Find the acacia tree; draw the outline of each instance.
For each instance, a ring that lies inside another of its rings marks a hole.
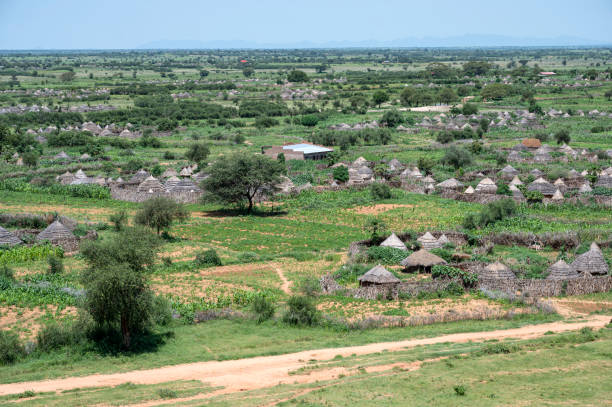
[[[180,204],[167,197],[155,197],[144,202],[142,208],[135,214],[135,223],[155,229],[158,235],[164,230],[170,227],[175,220],[184,220],[190,215],[185,208]]]
[[[237,152],[216,161],[207,170],[209,177],[203,181],[202,185],[206,193],[204,199],[225,203],[241,205],[248,203],[248,213],[252,211],[254,199],[258,194],[267,191],[273,191],[280,181],[280,176],[284,170],[284,166],[280,163],[265,156],[243,152]]]
[[[134,335],[145,333],[152,324],[151,317],[154,296],[149,286],[145,268],[154,263],[159,245],[159,238],[143,229],[137,228],[126,228],[111,239],[85,243],[81,251],[89,266],[80,277],[86,293],[83,306],[99,327],[121,331],[123,347],[130,348]]]
[[[379,107],[383,103],[389,100],[389,95],[383,90],[377,90],[373,95],[373,103]]]

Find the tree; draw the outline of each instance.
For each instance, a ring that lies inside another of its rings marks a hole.
[[[477,105],[469,103],[465,103],[462,108],[462,113],[465,115],[469,115],[476,114],[478,113],[478,109]]]
[[[415,91],[414,89],[410,87],[406,87],[400,94],[400,100],[403,106],[412,106],[414,102]]]
[[[73,71],[69,71],[62,73],[60,76],[60,80],[63,82],[70,82],[75,79],[76,75]]]
[[[383,115],[381,121],[385,126],[392,128],[394,128],[405,121],[403,117],[399,111],[395,109],[391,109],[393,110],[386,111]]]
[[[561,143],[569,144],[571,140],[570,132],[566,129],[562,129],[558,131],[557,131],[554,136],[557,142],[557,144],[563,144]]]
[[[248,204],[248,212],[252,211],[254,200],[257,195],[265,191],[275,191],[275,185],[280,184],[280,176],[284,170],[284,165],[263,155],[242,152],[237,152],[214,162],[208,169],[209,177],[204,180],[202,184],[207,194],[204,198],[228,204]]]
[[[375,92],[374,93],[372,99],[374,104],[380,107],[381,104],[389,100],[389,95],[383,90],[379,90]]]
[[[134,219],[136,224],[149,227],[155,229],[158,235],[164,230],[170,227],[175,220],[183,220],[188,217],[188,213],[184,207],[180,204],[167,197],[157,197],[145,201],[141,210],[137,212]]]
[[[189,160],[195,163],[200,164],[204,162],[210,154],[210,150],[207,144],[203,143],[193,143],[189,148],[185,154],[185,157]]]
[[[484,75],[490,70],[492,66],[490,63],[483,61],[471,61],[463,64],[463,70],[466,75],[473,76],[480,75]]]
[[[199,73],[200,78],[203,78],[208,76],[210,71],[202,69],[204,70],[200,70]]]
[[[348,181],[349,179],[349,174],[348,169],[346,166],[342,165],[341,166],[335,167],[333,170],[333,176],[334,180],[344,183]]]
[[[100,241],[89,241],[82,246],[81,251],[89,266],[80,277],[86,293],[83,306],[99,327],[120,331],[124,348],[130,348],[133,336],[145,332],[152,324],[151,315],[153,307],[153,294],[149,287],[145,271],[147,266],[152,265],[155,259],[159,245],[159,239],[145,230],[138,228],[128,228],[117,234],[111,239]]]
[[[458,100],[458,97],[456,93],[450,88],[443,88],[440,92],[438,96],[439,101],[444,104],[449,104],[454,102]]]
[[[30,151],[31,152],[27,152],[22,155],[22,159],[24,164],[29,167],[36,167],[38,163],[38,155],[36,152]]]
[[[492,83],[483,88],[481,92],[481,97],[484,99],[500,100],[510,95],[512,91],[512,86],[500,83]]]
[[[472,163],[472,158],[470,154],[467,150],[453,146],[451,146],[446,152],[441,161],[442,164],[447,164],[452,166],[456,169],[463,167]]]
[[[249,67],[245,67],[242,72],[244,76],[248,78],[252,76],[255,72],[255,70],[253,68]]]
[[[375,240],[382,237],[387,234],[387,227],[386,223],[382,220],[375,217],[372,217],[366,222],[365,227],[365,231],[369,234],[371,239]]]
[[[604,94],[604,96],[608,99],[606,100],[610,101],[612,97],[612,90],[607,90]]]
[[[308,82],[308,78],[307,74],[303,71],[299,70],[294,70],[290,71],[286,79],[290,82]]]

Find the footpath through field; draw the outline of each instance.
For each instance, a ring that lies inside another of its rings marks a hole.
[[[528,339],[541,336],[550,331],[555,332],[578,330],[584,327],[601,328],[610,322],[610,316],[600,315],[593,315],[578,323],[559,322],[525,326],[520,328],[503,330],[452,334],[428,338],[379,343],[357,346],[313,350],[281,355],[257,357],[237,360],[201,362],[169,366],[153,369],[111,374],[104,374],[29,382],[25,382],[0,385],[0,395],[16,394],[29,390],[36,392],[48,392],[69,390],[79,388],[113,386],[129,382],[136,384],[155,384],[183,380],[199,380],[215,387],[223,386],[222,392],[227,393],[271,387],[281,383],[331,379],[327,373],[322,377],[308,375],[301,380],[290,372],[305,366],[310,361],[323,361],[332,359],[338,355],[346,356],[370,354],[385,351],[398,351],[417,346],[444,343],[461,343],[471,341],[480,341],[509,338],[520,339]]]

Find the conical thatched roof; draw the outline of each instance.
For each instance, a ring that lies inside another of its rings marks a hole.
[[[514,273],[506,266],[497,260],[496,262],[489,265],[484,269],[484,273],[486,277],[490,278],[507,279],[515,279],[516,277]]]
[[[592,192],[592,189],[588,183],[585,183],[579,188],[579,192],[582,193],[587,193]]]
[[[201,190],[194,182],[189,179],[182,179],[171,188],[169,188],[169,192],[171,193],[176,192],[200,192]]]
[[[475,190],[476,192],[485,193],[495,194],[496,193],[498,188],[496,184],[489,178],[484,178],[484,179],[480,181]]]
[[[181,170],[179,174],[182,177],[188,177],[192,175],[193,173],[193,169],[192,171],[191,167],[186,167],[182,169]]]
[[[473,194],[475,193],[475,189],[471,186],[467,186],[469,187],[463,192],[466,194]]]
[[[560,190],[558,188],[555,193],[553,195],[551,199],[554,200],[559,201],[564,199],[564,197]]]
[[[608,176],[602,175],[603,176],[599,176],[597,181],[595,184],[596,187],[612,188],[612,176]]]
[[[514,176],[510,183],[510,185],[523,185],[523,183],[518,176]]]
[[[591,245],[590,250],[578,256],[571,265],[572,269],[578,273],[588,273],[592,275],[604,275],[608,273],[609,268],[602,253],[597,244],[593,242]]]
[[[135,175],[131,177],[130,181],[135,183],[138,182],[138,183],[142,182],[150,176],[151,174],[146,171],[147,170],[141,169],[135,174]]]
[[[566,186],[566,185],[562,178],[559,178],[553,182],[553,185],[555,185],[559,187],[562,186]]]
[[[580,173],[574,169],[571,169],[568,173],[567,178],[569,179],[573,179],[580,178]]]
[[[463,188],[464,184],[454,178],[451,178],[437,184],[436,186],[437,188],[446,189],[458,189]]]
[[[36,240],[40,241],[47,240],[53,243],[62,240],[66,240],[75,239],[75,237],[69,229],[65,226],[58,220],[53,221],[47,228],[37,235]]]
[[[561,280],[573,278],[578,277],[578,275],[575,270],[573,270],[564,260],[559,260],[548,268],[548,273],[547,279],[561,279]]]
[[[388,165],[391,170],[394,171],[401,169],[403,166],[401,162],[398,159],[394,158],[393,159],[389,161]]]
[[[421,249],[413,253],[403,260],[401,261],[401,265],[407,268],[416,268],[421,267],[425,268],[434,266],[435,265],[446,264],[446,261],[438,256],[427,251],[428,250]]]
[[[170,189],[175,186],[180,182],[180,179],[176,176],[171,176],[166,180],[165,185],[167,189]]]
[[[438,244],[439,242],[440,246],[444,246],[446,244],[450,243],[450,241],[445,234],[442,234],[438,239]]]
[[[542,177],[544,174],[541,170],[537,169],[535,169],[531,171],[530,174],[537,178]]]
[[[356,168],[358,168],[360,167],[368,164],[368,162],[364,157],[360,157],[358,158],[350,165]]]
[[[436,238],[428,232],[425,233],[425,234],[417,239],[423,249],[428,250],[441,247],[441,246]]]
[[[142,182],[137,188],[138,192],[143,192],[147,193],[160,192],[164,190],[164,187],[162,183],[158,180],[152,176],[150,176]]]
[[[22,241],[16,236],[11,232],[5,229],[1,226],[0,227],[0,246],[14,246],[22,243]]]
[[[435,183],[435,179],[429,175],[424,178],[423,178],[422,182],[425,183],[431,184]]]
[[[92,157],[87,153],[83,153],[80,157],[81,161],[82,160],[90,159]]]
[[[400,282],[400,280],[382,266],[378,265],[371,269],[363,275],[358,279],[361,285],[365,283],[371,284],[395,284]]]
[[[392,233],[391,235],[380,244],[380,246],[386,247],[390,247],[402,250],[407,250],[407,249],[404,243],[399,239],[395,233]]]
[[[500,171],[502,176],[505,178],[510,179],[513,177],[517,176],[519,173],[520,172],[510,165],[508,165],[505,167]]]
[[[55,159],[69,159],[70,157],[63,151],[62,151],[53,157]]]
[[[510,184],[509,189],[512,193],[514,198],[521,199],[525,198],[524,195],[521,190],[514,185]]]
[[[558,190],[555,186],[541,177],[534,181],[526,188],[530,191],[538,191],[545,195],[552,196]]]
[[[84,179],[88,178],[86,174],[81,170],[83,169],[80,169],[75,173],[74,178],[79,179]]]
[[[178,175],[177,171],[173,168],[167,168],[161,176],[161,178],[164,178],[177,177]]]

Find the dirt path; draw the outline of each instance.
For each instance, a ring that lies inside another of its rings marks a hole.
[[[275,266],[275,269],[278,275],[282,282],[281,289],[281,290],[287,294],[291,294],[291,290],[290,289],[291,283],[286,277],[283,270],[278,266]]]
[[[324,380],[339,372],[314,372],[302,378],[288,373],[306,365],[309,360],[323,361],[332,359],[338,355],[346,356],[370,354],[385,351],[398,351],[417,346],[450,342],[457,343],[508,338],[527,339],[540,336],[549,331],[558,332],[580,329],[584,327],[601,328],[610,322],[610,316],[594,315],[580,322],[573,323],[561,322],[525,326],[520,328],[494,331],[452,334],[430,338],[416,339],[393,342],[375,343],[366,345],[305,351],[282,355],[258,357],[237,360],[201,362],[169,366],[153,369],[111,374],[99,374],[87,376],[0,385],[0,395],[15,394],[30,390],[37,392],[47,392],[101,386],[114,386],[128,382],[136,384],[154,384],[182,380],[199,380],[215,387],[223,386],[223,392],[228,393],[269,387],[282,383],[293,383],[303,380]]]

